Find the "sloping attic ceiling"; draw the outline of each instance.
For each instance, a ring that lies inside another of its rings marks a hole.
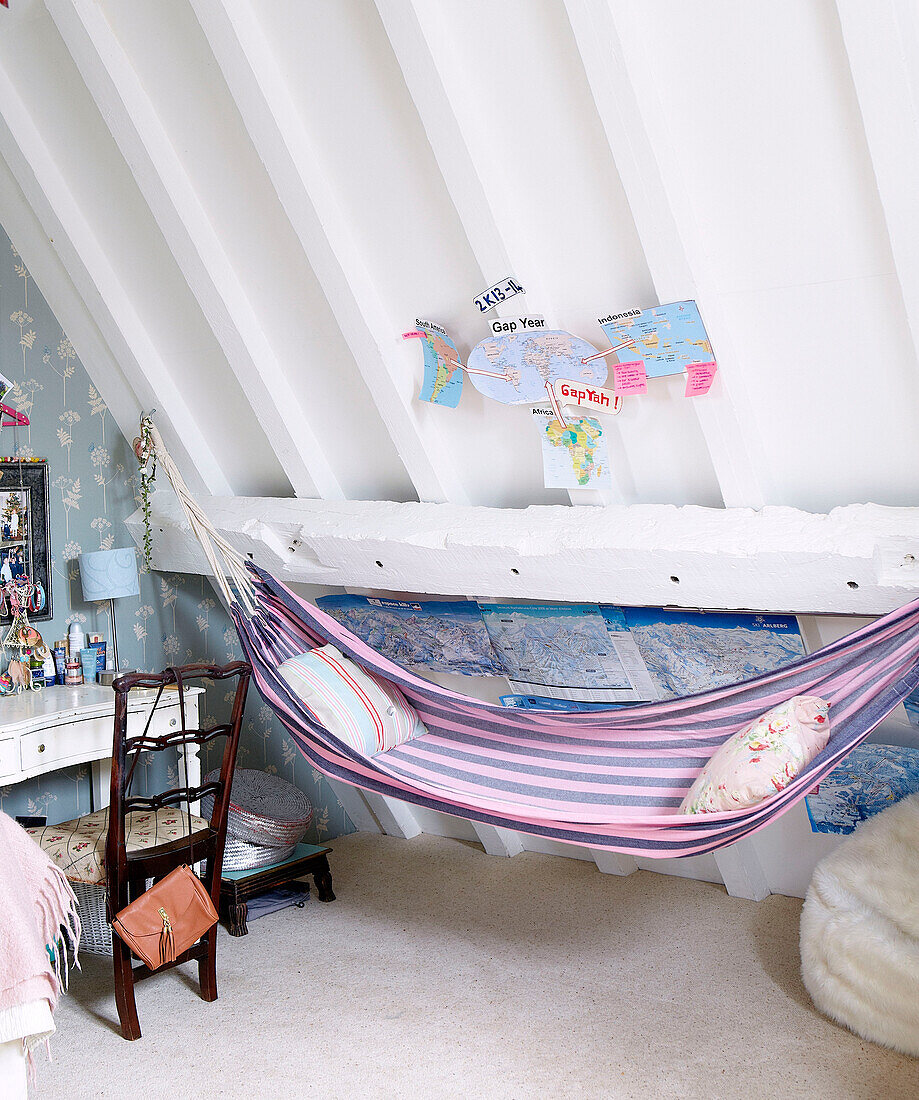
[[[913,96],[919,61],[916,8],[906,0],[719,0],[463,0],[45,0],[12,0],[0,23],[0,217],[127,434],[141,407],[158,409],[158,422],[192,486],[211,494],[515,506],[568,503],[790,505],[820,512],[855,501],[913,506],[919,486],[917,337],[919,333],[919,270],[914,196],[919,192],[919,152]],[[487,402],[468,385],[457,410],[421,405],[419,348],[400,336],[421,315],[446,325],[464,354],[487,333],[471,302],[480,290],[511,273],[528,289],[513,305],[605,347],[598,315],[693,297],[703,310],[721,367],[713,394],[687,401],[677,378],[660,383],[607,424],[614,487],[602,496],[544,489],[538,442],[526,411]]]

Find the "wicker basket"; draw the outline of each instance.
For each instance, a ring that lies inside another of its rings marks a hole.
[[[79,912],[82,928],[80,942],[80,950],[89,954],[112,955],[112,930],[106,915],[106,890],[104,884],[94,884],[72,881],[70,883],[80,907]]]
[[[306,833],[312,818],[312,806],[305,794],[287,780],[256,770],[236,770],[232,784],[223,867],[227,871],[247,870],[282,861],[290,855]],[[209,818],[213,808],[213,795],[201,799],[201,815]],[[220,775],[216,769],[205,776],[205,782],[215,781]]]

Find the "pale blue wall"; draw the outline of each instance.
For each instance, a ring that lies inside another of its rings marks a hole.
[[[46,457],[49,467],[54,619],[36,624],[48,644],[65,635],[70,622],[77,618],[85,630],[97,629],[110,640],[107,605],[84,605],[76,560],[83,551],[134,544],[122,521],[136,509],[137,464],[130,446],[116,426],[69,341],[6,236],[0,228],[0,371],[17,385],[6,401],[28,413],[31,427],[0,429],[0,454]],[[168,664],[204,660],[223,662],[241,657],[236,631],[205,578],[156,574],[141,575],[141,596],[116,602],[121,667],[157,670]],[[307,763],[253,688],[250,693],[238,764],[283,775],[307,792],[314,805],[313,839],[325,839],[351,830],[351,826],[329,784]],[[89,773],[82,767],[54,773],[11,787],[0,787],[0,808],[9,814],[44,813],[53,824],[89,810]],[[223,692],[210,688],[204,706],[203,720],[214,719],[224,708]],[[10,652],[1,657],[4,669]],[[0,697],[0,725],[4,701]]]

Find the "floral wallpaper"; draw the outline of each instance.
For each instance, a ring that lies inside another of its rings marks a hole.
[[[47,644],[64,636],[73,621],[110,639],[109,604],[85,604],[77,566],[81,552],[134,544],[122,523],[139,505],[137,463],[129,442],[122,436],[71,344],[35,285],[20,255],[0,228],[0,371],[15,384],[5,401],[30,417],[30,426],[0,428],[0,455],[45,458],[49,465],[53,619],[36,624]],[[235,630],[206,577],[141,572],[140,597],[115,600],[121,667],[157,670],[168,664],[205,660],[224,663],[242,656]],[[237,766],[264,770],[292,781],[307,793],[315,809],[310,840],[324,840],[353,829],[329,783],[307,763],[253,686],[250,690]],[[90,769],[85,766],[50,773],[13,786],[0,786],[0,809],[9,814],[45,815],[52,824],[90,811]],[[216,684],[209,688],[200,708],[202,726],[225,716],[229,700]],[[175,779],[173,762],[166,777],[147,775],[148,780]],[[4,700],[0,697],[0,727]]]

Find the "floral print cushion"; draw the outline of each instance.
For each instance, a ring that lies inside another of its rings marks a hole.
[[[108,808],[56,825],[26,829],[70,880],[99,885],[105,881],[105,848],[108,824]],[[208,821],[175,808],[161,808],[155,811],[136,811],[126,815],[126,850],[132,851],[167,843],[208,827]]]
[[[683,813],[721,812],[753,806],[786,787],[826,745],[830,736],[829,704],[818,697],[796,696],[765,713],[732,736],[715,752],[694,782],[680,808]]]

